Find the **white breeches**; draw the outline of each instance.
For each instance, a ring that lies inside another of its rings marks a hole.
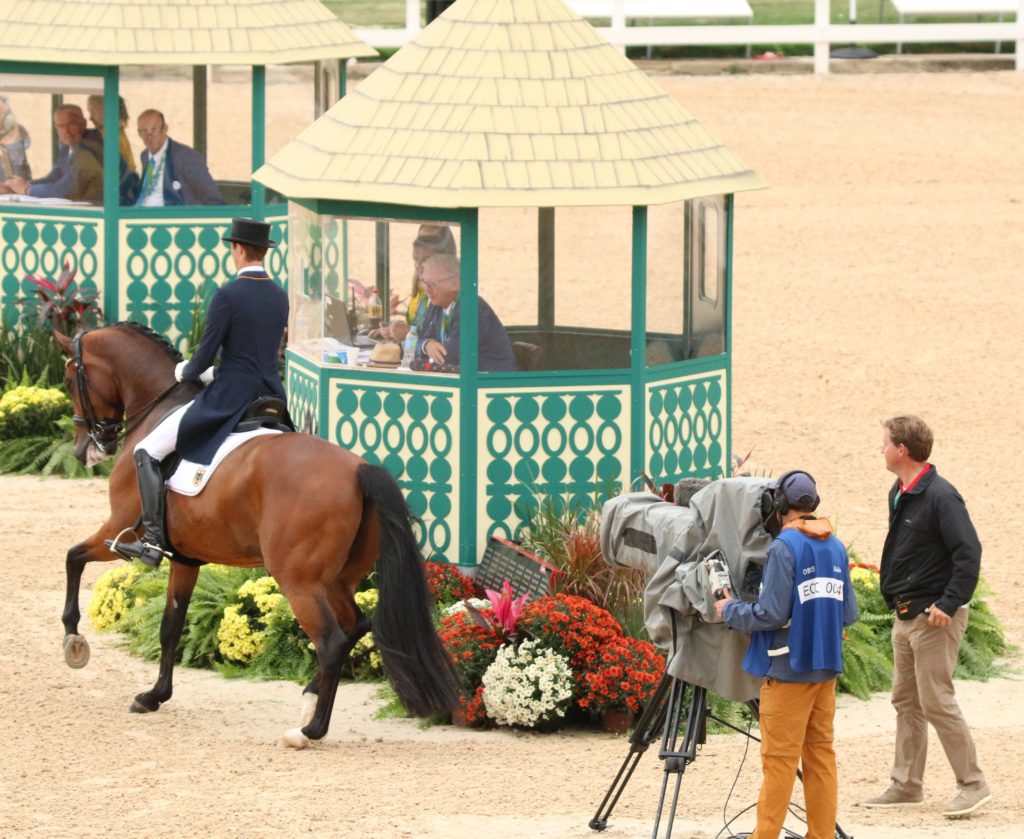
[[[173,412],[162,421],[146,436],[135,445],[134,452],[144,451],[151,457],[159,461],[163,459],[176,449],[178,430],[184,413],[193,403],[189,402]]]

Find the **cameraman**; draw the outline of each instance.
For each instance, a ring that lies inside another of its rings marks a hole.
[[[761,757],[764,778],[757,806],[757,824],[751,839],[776,839],[782,831],[798,766],[802,762],[808,839],[832,839],[837,819],[837,774],[833,738],[836,676],[841,673],[843,628],[857,620],[858,610],[849,575],[849,563],[845,548],[833,534],[829,521],[812,516],[819,503],[815,482],[807,472],[790,471],[768,487],[762,498],[761,510],[764,526],[775,538],[769,549],[758,601],[751,603],[734,600],[726,587],[724,598],[716,602],[716,612],[729,627],[753,633],[742,667],[754,676],[766,676],[760,692]]]

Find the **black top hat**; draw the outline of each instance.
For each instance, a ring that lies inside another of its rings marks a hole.
[[[233,218],[230,232],[222,237],[223,241],[265,248],[276,248],[279,244],[269,238],[270,227],[268,223],[252,219],[242,218]]]

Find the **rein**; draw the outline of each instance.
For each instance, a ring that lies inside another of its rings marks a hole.
[[[72,419],[74,426],[84,426],[89,439],[106,455],[112,455],[123,438],[138,426],[153,410],[158,404],[175,390],[180,383],[176,381],[142,408],[124,419],[114,419],[97,418],[90,396],[90,388],[108,406],[123,415],[125,411],[124,404],[114,404],[91,386],[85,368],[83,357],[82,340],[85,333],[81,332],[73,337],[73,355],[69,362],[74,364],[77,385],[84,416],[74,414]]]

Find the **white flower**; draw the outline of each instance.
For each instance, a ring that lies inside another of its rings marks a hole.
[[[538,641],[528,640],[516,647],[508,646],[502,647],[482,678],[484,688],[483,699],[487,714],[499,724],[532,727],[539,723],[564,717],[573,696],[572,674],[568,659],[553,650],[540,646]]]
[[[443,612],[444,615],[449,616],[465,612],[467,611],[467,604],[471,606],[479,611],[492,609],[492,605],[489,600],[476,598],[468,598],[470,599],[461,600],[446,608]]]

